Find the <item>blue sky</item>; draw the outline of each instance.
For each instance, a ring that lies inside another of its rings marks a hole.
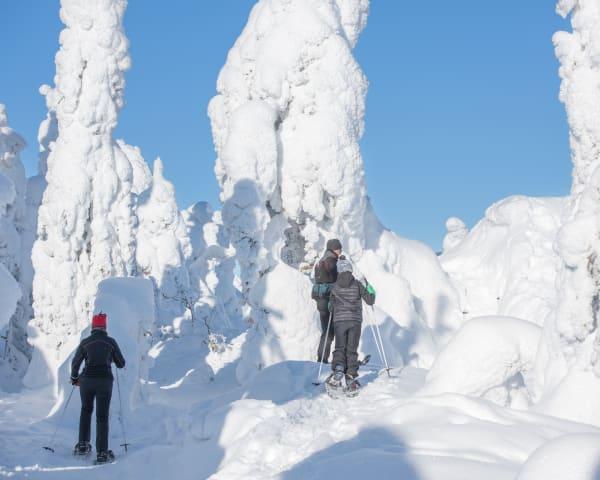
[[[490,2],[474,0],[414,2],[390,0],[372,0],[369,21],[356,49],[356,57],[370,80],[365,133],[362,143],[368,189],[377,212],[385,225],[404,236],[421,240],[438,250],[445,232],[444,223],[448,216],[457,215],[472,227],[491,203],[512,194],[540,195],[563,195],[569,192],[571,169],[566,118],[558,97],[559,82],[551,38],[555,30],[568,28],[567,22],[555,14],[552,2],[513,0]],[[243,28],[254,0],[130,0],[125,22],[134,67],[127,73],[126,106],[121,113],[116,136],[140,147],[148,163],[159,154],[164,161],[166,176],[175,184],[180,208],[202,199],[218,204],[218,188],[212,171],[215,157],[206,107],[215,90],[216,79],[228,51]],[[0,44],[4,46],[3,67],[0,73],[0,103],[6,103],[10,123],[30,144],[22,157],[30,174],[35,171],[37,160],[36,131],[45,114],[45,105],[37,90],[42,83],[52,83],[59,31],[58,0],[23,0],[4,2],[0,7]]]

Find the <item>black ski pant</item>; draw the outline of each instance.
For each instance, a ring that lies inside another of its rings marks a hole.
[[[328,306],[329,298],[317,300],[317,306],[320,317],[321,329],[322,333],[319,341],[317,357],[317,361],[321,363],[322,359],[326,364],[329,359],[332,344],[334,337],[334,330],[333,321],[329,326],[329,330],[327,333],[330,318],[330,314]]]
[[[333,354],[332,369],[335,370],[336,366],[340,365],[344,368],[344,372],[353,378],[358,376],[359,363],[358,360],[358,350],[361,334],[361,323],[354,321],[339,321],[333,322],[335,334],[335,349]]]
[[[96,448],[97,452],[106,452],[108,448],[109,418],[109,410],[112,393],[113,379],[109,377],[87,377],[83,376],[80,380],[81,412],[79,430],[79,442],[83,441],[90,442],[91,419],[94,408],[94,398],[96,402]]]

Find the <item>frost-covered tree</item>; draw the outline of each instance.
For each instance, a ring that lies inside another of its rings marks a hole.
[[[163,323],[181,314],[194,303],[191,297],[186,261],[186,257],[190,255],[191,247],[184,220],[177,207],[174,186],[164,178],[162,161],[158,157],[154,163],[153,175],[150,188],[140,196],[137,212],[139,221],[136,257],[140,273],[152,280],[155,287],[156,303],[159,308],[159,320]]]
[[[31,342],[35,347],[32,362],[25,381],[30,385],[44,383],[56,377],[57,366],[64,361],[83,328],[88,325],[98,282],[105,277],[136,274],[135,250],[134,175],[127,153],[112,137],[119,111],[123,104],[124,73],[129,67],[128,42],[121,26],[126,5],[125,0],[62,0],[60,15],[65,27],[60,36],[60,49],[56,56],[55,88],[43,87],[49,111],[49,132],[55,116],[58,133],[47,157],[46,187],[39,211],[38,237],[33,248],[32,260],[35,271],[33,286],[34,318],[31,323]]]
[[[0,273],[1,281],[0,296],[0,329],[3,339],[0,351],[0,365],[5,369],[4,376],[21,377],[28,362],[29,350],[26,340],[26,323],[29,318],[28,312],[30,284],[23,270],[30,252],[25,251],[23,243],[24,232],[28,230],[27,206],[26,202],[27,186],[25,171],[20,159],[20,153],[25,146],[25,141],[9,127],[5,106],[0,103]]]
[[[408,326],[415,304],[420,318],[441,332],[450,332],[460,320],[456,295],[440,268],[433,252],[416,242],[403,241],[383,227],[372,210],[367,196],[359,141],[363,132],[367,80],[351,52],[366,24],[369,0],[261,0],[255,5],[245,28],[230,52],[217,81],[218,95],[210,101],[209,110],[217,156],[216,173],[221,189],[223,225],[237,255],[246,317],[264,337],[246,348],[247,358],[257,369],[280,358],[305,358],[313,355],[312,318],[314,306],[310,301],[310,281],[299,272],[315,261],[329,238],[336,237],[341,240],[345,250],[371,280],[392,282],[399,290],[381,298],[380,304]],[[412,262],[420,263],[420,271],[412,270]],[[398,301],[408,310],[399,313]],[[278,291],[282,284],[289,286],[287,291]],[[248,346],[256,339],[257,335],[249,339]],[[409,288],[418,300],[414,303]]]
[[[465,224],[460,218],[454,217],[447,218],[446,225],[447,232],[443,241],[443,251],[446,252],[454,248],[464,240],[468,234],[468,229]]]
[[[556,247],[563,263],[557,282],[558,290],[558,307],[546,322],[544,334],[545,340],[537,358],[541,372],[538,381],[544,395],[543,403],[548,411],[600,424],[600,417],[595,406],[600,400],[600,331],[598,324],[600,309],[600,168],[600,3],[596,0],[559,0],[557,10],[563,16],[571,16],[572,32],[557,32],[554,37],[556,54],[560,62],[559,72],[561,79],[560,99],[564,103],[568,117],[573,166],[573,181],[570,201],[564,223],[558,235]]]

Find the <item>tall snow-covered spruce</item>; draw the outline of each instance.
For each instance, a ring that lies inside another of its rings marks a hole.
[[[230,51],[217,83],[218,95],[210,101],[209,110],[217,156],[216,173],[221,189],[223,224],[237,253],[247,319],[258,325],[257,334],[250,336],[245,349],[245,359],[237,370],[240,377],[283,358],[308,358],[313,357],[318,334],[313,317],[314,304],[310,300],[310,281],[301,271],[316,260],[328,238],[339,237],[346,251],[373,282],[388,286],[377,301],[382,310],[378,320],[389,319],[403,326],[449,332],[458,326],[460,319],[456,294],[441,270],[433,252],[423,245],[401,239],[384,228],[373,213],[367,196],[359,141],[363,133],[367,80],[351,52],[367,22],[369,0],[261,0],[254,7],[244,30]],[[411,268],[411,256],[419,259],[420,270]],[[429,354],[421,359],[425,365],[432,360]]]
[[[32,260],[35,271],[33,286],[34,318],[30,324],[30,340],[34,347],[32,362],[24,380],[30,387],[54,380],[59,366],[71,351],[84,327],[88,324],[98,283],[105,277],[135,275],[135,218],[132,192],[134,173],[126,151],[111,137],[117,123],[117,115],[123,104],[124,73],[129,67],[128,42],[121,26],[126,5],[125,0],[62,0],[60,15],[66,27],[60,34],[60,49],[56,56],[55,88],[42,87],[49,110],[49,127],[55,117],[58,133],[47,158],[47,185],[39,211],[38,236],[33,248]]]
[[[139,221],[137,240],[137,263],[141,274],[152,279],[155,288],[156,304],[159,309],[159,321],[164,323],[176,316],[183,314],[186,308],[191,308],[194,302],[191,294],[185,259],[192,253],[184,219],[177,207],[173,185],[164,178],[162,161],[158,157],[154,163],[154,169],[151,187],[140,196],[137,212]]]
[[[542,395],[541,408],[547,412],[600,425],[600,412],[596,406],[600,401],[600,330],[598,323],[600,312],[600,69],[600,3],[596,0],[559,0],[557,7],[558,13],[565,17],[570,15],[573,32],[556,32],[554,39],[556,54],[560,62],[559,72],[561,79],[560,99],[564,103],[568,118],[573,166],[573,181],[570,202],[563,225],[559,232],[556,246],[563,263],[557,282],[558,292],[558,307],[545,323],[544,340],[538,356],[538,387]]]
[[[24,237],[29,230],[27,210],[27,182],[24,168],[20,158],[20,153],[25,146],[25,141],[9,127],[5,106],[0,103],[0,331],[4,339],[1,345],[0,362],[0,386],[13,388],[15,383],[23,374],[28,362],[30,353],[26,338],[26,323],[29,318],[30,284],[28,280],[26,263],[30,253],[26,249]]]

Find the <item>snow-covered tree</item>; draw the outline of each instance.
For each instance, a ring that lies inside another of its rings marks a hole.
[[[20,159],[20,153],[25,146],[25,141],[9,127],[5,106],[0,103],[0,274],[2,286],[0,290],[0,329],[3,339],[0,354],[0,364],[5,371],[4,376],[19,378],[23,373],[29,359],[29,350],[26,340],[26,323],[29,319],[28,312],[30,284],[22,271],[28,255],[23,246],[23,236],[27,228],[27,207],[26,203],[27,183],[24,167]]]
[[[573,166],[573,181],[570,201],[564,223],[558,235],[556,247],[563,263],[557,282],[558,290],[558,307],[546,322],[544,334],[545,340],[538,356],[541,373],[538,380],[547,411],[582,420],[600,423],[600,415],[587,408],[600,402],[600,331],[598,324],[600,309],[600,154],[600,3],[596,0],[559,0],[557,10],[563,16],[571,16],[572,32],[557,32],[554,37],[556,54],[560,62],[559,72],[561,79],[560,99],[564,103],[568,117]]]
[[[174,186],[164,178],[162,161],[158,157],[154,163],[153,175],[150,188],[140,196],[137,211],[139,222],[136,260],[141,274],[151,279],[155,287],[156,303],[159,308],[159,321],[164,322],[184,313],[193,303],[191,296],[186,261],[186,257],[190,255],[191,247],[184,220],[177,207]]]
[[[468,229],[465,224],[460,218],[454,217],[447,218],[446,225],[447,232],[443,241],[443,251],[446,252],[457,246],[459,244],[465,239],[468,233]]]
[[[450,332],[461,321],[456,294],[445,277],[432,251],[416,242],[405,242],[384,228],[372,210],[367,196],[359,141],[363,132],[367,80],[351,52],[366,24],[369,0],[261,0],[254,7],[244,30],[230,51],[217,83],[218,95],[210,101],[209,110],[217,156],[216,173],[221,189],[223,225],[237,254],[246,318],[266,334],[247,351],[257,369],[276,359],[260,352],[288,352],[277,358],[305,358],[313,355],[312,317],[314,306],[310,301],[310,281],[299,272],[315,261],[329,238],[336,237],[341,240],[345,250],[372,281],[388,282],[387,274],[399,277],[397,286],[403,293],[387,294],[380,304],[391,310],[400,298],[405,299],[406,312],[392,314],[407,325],[413,309],[411,293],[417,297],[420,318],[440,332]],[[411,255],[420,265],[420,271],[410,269]],[[289,286],[287,293],[276,289],[282,282]],[[423,281],[427,275],[439,289]],[[295,321],[278,322],[282,318]]]
[[[61,0],[61,19],[66,26],[60,36],[60,49],[56,56],[55,88],[43,87],[51,119],[55,116],[58,133],[47,158],[47,185],[39,211],[38,237],[33,248],[32,260],[35,271],[33,286],[34,318],[31,323],[31,342],[35,347],[32,362],[26,377],[27,384],[34,385],[50,381],[55,377],[58,365],[63,362],[89,320],[98,283],[105,277],[136,274],[135,251],[135,226],[133,187],[133,170],[126,152],[112,137],[117,121],[117,115],[123,104],[124,73],[129,67],[128,42],[121,26],[126,5],[125,0]]]

